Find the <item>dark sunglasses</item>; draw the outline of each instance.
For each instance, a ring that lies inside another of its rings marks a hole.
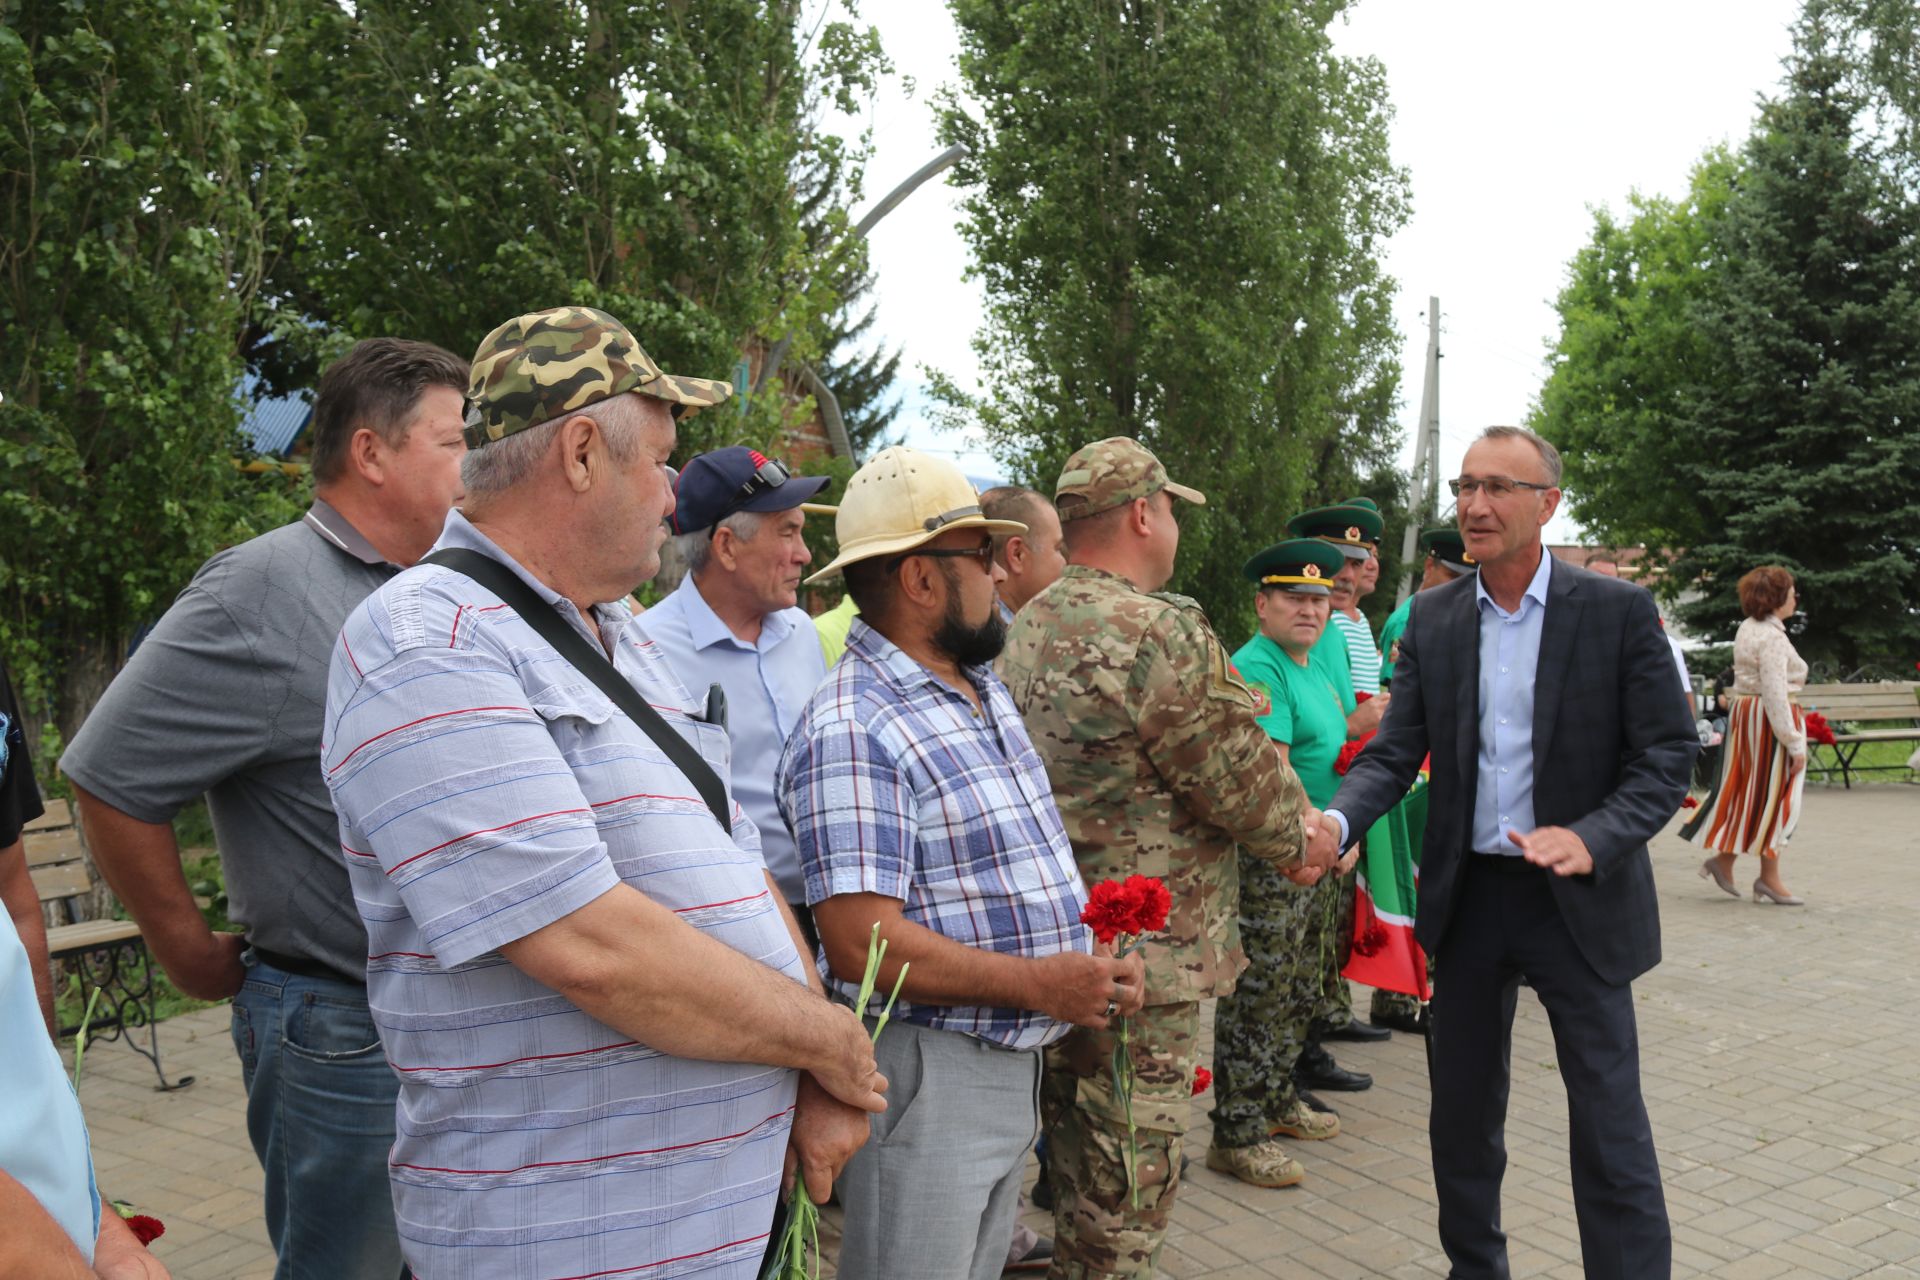
[[[887,572],[893,572],[908,559],[915,556],[934,558],[974,559],[982,568],[990,571],[993,563],[994,545],[990,539],[977,547],[965,548],[924,548],[906,552],[892,558],[887,565]]]

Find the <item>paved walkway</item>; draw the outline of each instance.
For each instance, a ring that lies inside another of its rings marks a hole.
[[[1667,961],[1638,985],[1645,1081],[1675,1229],[1676,1276],[1744,1280],[1790,1277],[1920,1277],[1920,806],[1920,791],[1906,785],[1812,791],[1786,879],[1813,904],[1795,911],[1728,899],[1694,876],[1699,853],[1670,835],[1655,844]],[[1375,1074],[1371,1092],[1337,1097],[1346,1133],[1332,1142],[1299,1145],[1309,1181],[1284,1192],[1251,1189],[1203,1169],[1205,1118],[1189,1143],[1195,1159],[1163,1265],[1172,1277],[1232,1280],[1442,1276],[1426,1151],[1424,1056],[1420,1042],[1399,1036],[1381,1047],[1342,1046],[1341,1061]],[[260,1176],[242,1126],[242,1094],[223,1010],[209,1010],[165,1023],[161,1039],[170,1071],[199,1077],[189,1090],[160,1095],[144,1061],[113,1045],[89,1056],[83,1088],[102,1187],[168,1222],[158,1250],[180,1280],[272,1274],[259,1211]],[[1566,1160],[1566,1108],[1544,1015],[1536,1000],[1523,995],[1515,1032],[1506,1214],[1515,1277],[1580,1277]]]

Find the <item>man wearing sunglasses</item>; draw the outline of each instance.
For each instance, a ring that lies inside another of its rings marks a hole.
[[[1455,1277],[1491,1280],[1510,1274],[1500,1208],[1512,1025],[1519,982],[1530,983],[1549,1015],[1569,1104],[1573,1193],[1586,1275],[1597,1280],[1662,1280],[1671,1274],[1671,1238],[1655,1147],[1641,1091],[1632,981],[1661,958],[1657,903],[1647,843],[1679,806],[1698,744],[1693,725],[1672,690],[1673,670],[1651,595],[1637,587],[1554,560],[1542,547],[1542,529],[1558,508],[1561,463],[1552,445],[1524,428],[1493,427],[1469,447],[1454,487],[1463,546],[1476,572],[1415,596],[1393,673],[1393,699],[1377,736],[1355,762],[1323,816],[1346,832],[1365,830],[1402,797],[1431,751],[1430,795],[1415,927],[1418,940],[1444,971],[1429,1008],[1430,1132],[1441,1241]]]
[[[812,937],[797,856],[775,800],[774,777],[783,745],[826,670],[814,623],[796,603],[802,575],[812,556],[804,541],[805,504],[830,482],[827,476],[793,476],[781,462],[736,445],[695,456],[677,478],[671,523],[675,549],[689,571],[674,593],[639,618],[636,629],[654,643],[684,685],[698,696],[717,684],[724,695],[735,796],[760,832],[762,858],[805,933]]]
[[[903,965],[911,965],[876,1053],[890,1082],[888,1120],[874,1125],[865,1156],[850,1163],[839,1186],[846,1215],[839,1274],[845,1280],[986,1280],[1002,1273],[1027,1154],[1037,1134],[1041,1051],[1076,1026],[1099,1028],[1141,1007],[1142,961],[1099,954],[1079,916],[1087,897],[1042,764],[1010,693],[990,667],[1005,639],[994,596],[1005,572],[992,560],[996,535],[1026,533],[1025,524],[986,518],[971,484],[953,463],[897,446],[881,452],[852,477],[836,517],[841,554],[814,578],[842,574],[859,610],[844,654],[808,706],[780,764],[780,806],[792,830],[833,985],[844,999],[856,995],[875,926],[888,948],[868,1018],[878,1014]]]

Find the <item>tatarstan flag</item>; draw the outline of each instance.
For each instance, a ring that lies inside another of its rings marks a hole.
[[[1426,960],[1413,932],[1417,887],[1419,851],[1426,820],[1427,782],[1423,777],[1402,801],[1380,819],[1366,834],[1359,862],[1351,953],[1342,975],[1370,987],[1413,995],[1423,1000],[1430,997]]]

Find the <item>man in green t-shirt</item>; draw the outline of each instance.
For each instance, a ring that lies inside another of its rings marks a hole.
[[[1234,992],[1216,1002],[1214,1133],[1207,1166],[1261,1186],[1291,1185],[1305,1175],[1294,1159],[1280,1171],[1246,1156],[1276,1134],[1312,1141],[1338,1135],[1339,1117],[1302,1101],[1292,1071],[1307,1044],[1310,1026],[1326,995],[1338,901],[1337,876],[1309,886],[1295,885],[1243,851],[1239,858],[1241,935],[1249,963]],[[1347,739],[1347,714],[1339,683],[1309,656],[1328,623],[1328,583],[1343,561],[1338,550],[1315,538],[1283,541],[1253,557],[1242,572],[1255,583],[1260,631],[1232,657],[1240,676],[1264,699],[1258,721],[1297,775],[1310,800],[1337,790],[1336,760]],[[1352,868],[1351,854],[1335,865],[1341,876]]]

